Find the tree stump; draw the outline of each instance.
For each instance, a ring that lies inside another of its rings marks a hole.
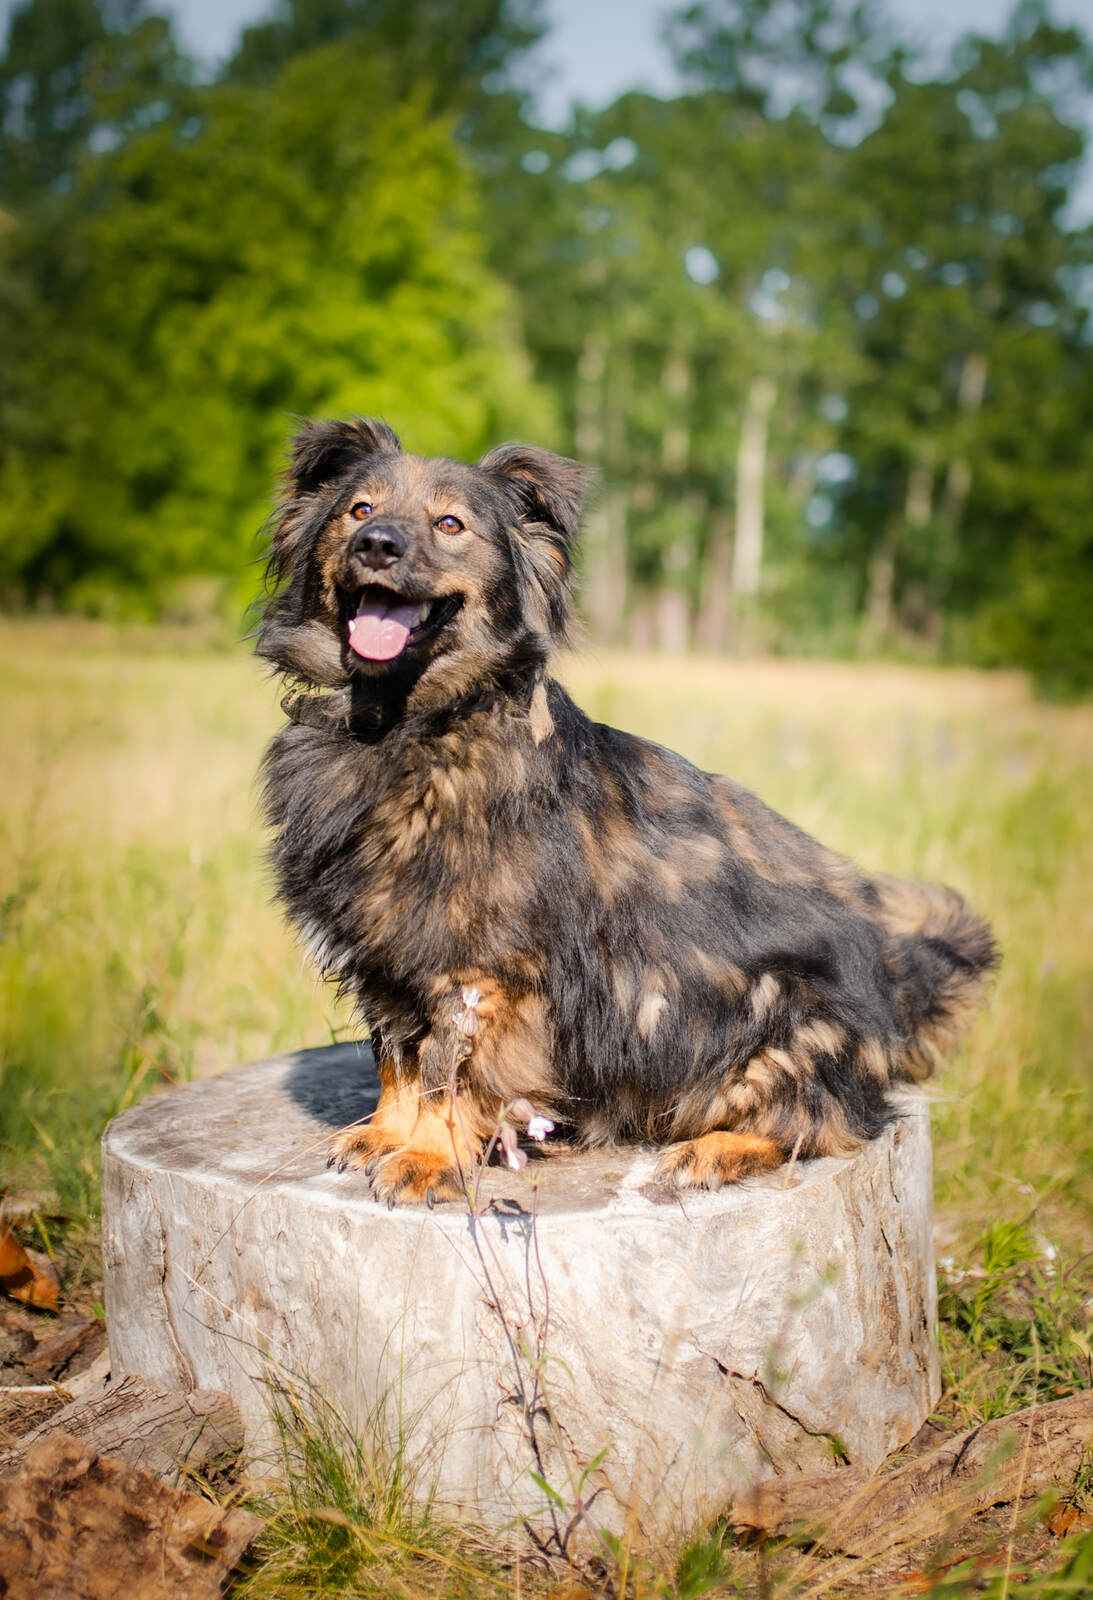
[[[842,1462],[870,1470],[917,1431],[938,1395],[928,1113],[922,1099],[908,1094],[891,1129],[852,1158],[802,1162],[718,1193],[666,1194],[653,1183],[655,1152],[637,1147],[532,1158],[523,1172],[486,1168],[472,1205],[390,1210],[370,1198],[365,1176],[326,1170],[330,1135],[372,1110],[379,1088],[367,1045],[345,1045],[282,1056],[151,1099],[113,1121],[103,1140],[106,1295],[112,1372],[231,1394],[243,1415],[253,1470],[280,1470],[277,1413],[338,1420],[380,1453],[401,1449],[419,1491],[449,1512],[555,1546],[628,1526],[649,1537],[679,1533],[773,1475],[835,1471]]]

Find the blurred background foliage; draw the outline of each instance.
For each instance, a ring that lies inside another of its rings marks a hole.
[[[594,462],[600,477],[584,550],[583,605],[595,639],[675,652],[884,655],[1026,667],[1048,695],[1093,690],[1092,228],[1074,220],[1093,82],[1092,43],[1035,0],[1021,0],[998,37],[963,36],[944,62],[923,59],[873,0],[707,0],[670,13],[663,38],[681,88],[669,98],[629,91],[604,108],[576,107],[564,128],[538,127],[524,64],[545,29],[539,0],[281,0],[212,75],[188,59],[169,21],[135,0],[24,0],[13,8],[0,69],[0,597],[9,609],[73,610],[115,618],[238,616],[258,583],[256,539],[294,414],[385,413],[413,448],[471,456],[504,437],[530,436]]]

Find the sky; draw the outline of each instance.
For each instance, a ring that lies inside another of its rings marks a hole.
[[[605,104],[624,88],[641,87],[656,92],[670,92],[675,85],[658,36],[664,14],[675,7],[663,0],[546,0],[554,26],[540,49],[540,59],[528,80],[539,84],[537,114],[547,125],[561,123],[574,98],[592,104]],[[1001,30],[1012,8],[1011,0],[887,0],[890,13],[901,21],[910,38],[942,54],[960,33],[973,29],[989,33]],[[192,53],[211,65],[228,53],[242,25],[271,9],[273,0],[159,0],[159,4],[174,14],[184,41]],[[1059,20],[1077,22],[1093,32],[1093,0],[1054,0],[1054,12]],[[1088,164],[1078,210],[1093,216],[1093,156]],[[0,16],[5,22],[15,0],[0,0]]]
[[[643,87],[658,92],[670,91],[674,83],[657,38],[664,12],[675,8],[661,0],[547,0],[555,28],[541,49],[543,58],[539,113],[547,123],[562,121],[572,98],[594,104],[607,102],[625,87]],[[941,50],[965,30],[1000,31],[1012,7],[1011,0],[889,0],[889,10],[915,39]],[[176,17],[187,44],[198,56],[214,60],[226,53],[241,25],[270,8],[263,0],[160,0]],[[1061,21],[1077,21],[1093,31],[1093,0],[1055,0],[1054,11]],[[10,0],[0,0],[6,12]]]

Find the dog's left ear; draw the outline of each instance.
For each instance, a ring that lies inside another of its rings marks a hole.
[[[480,460],[478,469],[503,482],[514,493],[519,510],[518,532],[522,535],[521,548],[545,604],[547,628],[555,639],[564,635],[568,616],[568,590],[581,514],[591,474],[580,463],[533,446],[512,443],[497,447]]]
[[[313,492],[355,463],[376,455],[401,453],[401,441],[388,424],[380,419],[357,418],[350,421],[308,421],[293,440],[289,473],[290,480],[297,492]]]

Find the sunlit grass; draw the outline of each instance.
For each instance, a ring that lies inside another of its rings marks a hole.
[[[810,831],[871,867],[941,879],[960,887],[995,923],[1005,962],[989,1007],[936,1086],[936,1179],[942,1241],[958,1260],[948,1281],[944,1349],[950,1420],[968,1423],[1083,1381],[1081,1282],[1068,1264],[1088,1240],[1093,1044],[1093,710],[1037,706],[1018,677],[811,663],[730,664],[589,654],[566,663],[564,678],[590,713],[670,744],[704,766],[732,773]],[[50,1190],[77,1227],[97,1211],[97,1142],[106,1118],[150,1089],[292,1046],[323,1043],[350,1022],[306,969],[271,900],[253,781],[263,745],[280,720],[276,691],[242,649],[218,652],[164,631],[121,639],[88,627],[11,624],[0,626],[0,1166],[5,1182]],[[764,1571],[718,1529],[658,1563],[620,1550],[619,1565],[588,1581],[515,1570],[466,1532],[442,1527],[410,1502],[398,1463],[387,1463],[319,1419],[291,1418],[288,1486],[262,1500],[270,1518],[244,1591],[256,1597],[325,1594],[459,1595],[628,1593],[634,1596],[840,1593],[832,1573],[806,1554],[782,1551]],[[1093,1552],[1068,1544],[1053,1579],[1008,1585],[1008,1595],[1080,1593]],[[950,1574],[932,1593],[972,1593]],[[1000,1218],[1021,1226],[1016,1234],[989,1233]]]
[[[6,1169],[50,1179],[71,1205],[94,1205],[96,1142],[105,1116],[154,1084],[207,1073],[292,1045],[323,1042],[349,1021],[306,969],[271,900],[254,784],[261,749],[280,719],[276,690],[242,649],[217,653],[163,632],[118,640],[93,628],[10,623],[0,628],[0,1062],[0,1148]],[[668,743],[705,767],[732,773],[810,831],[871,867],[951,881],[993,920],[1005,955],[995,994],[965,1048],[936,1083],[937,1192],[956,1239],[978,1235],[989,1217],[1039,1214],[1039,1224],[1077,1242],[1088,1223],[1093,1035],[1093,709],[1038,706],[1017,676],[811,663],[736,664],[587,654],[567,661],[563,676],[590,713]]]

